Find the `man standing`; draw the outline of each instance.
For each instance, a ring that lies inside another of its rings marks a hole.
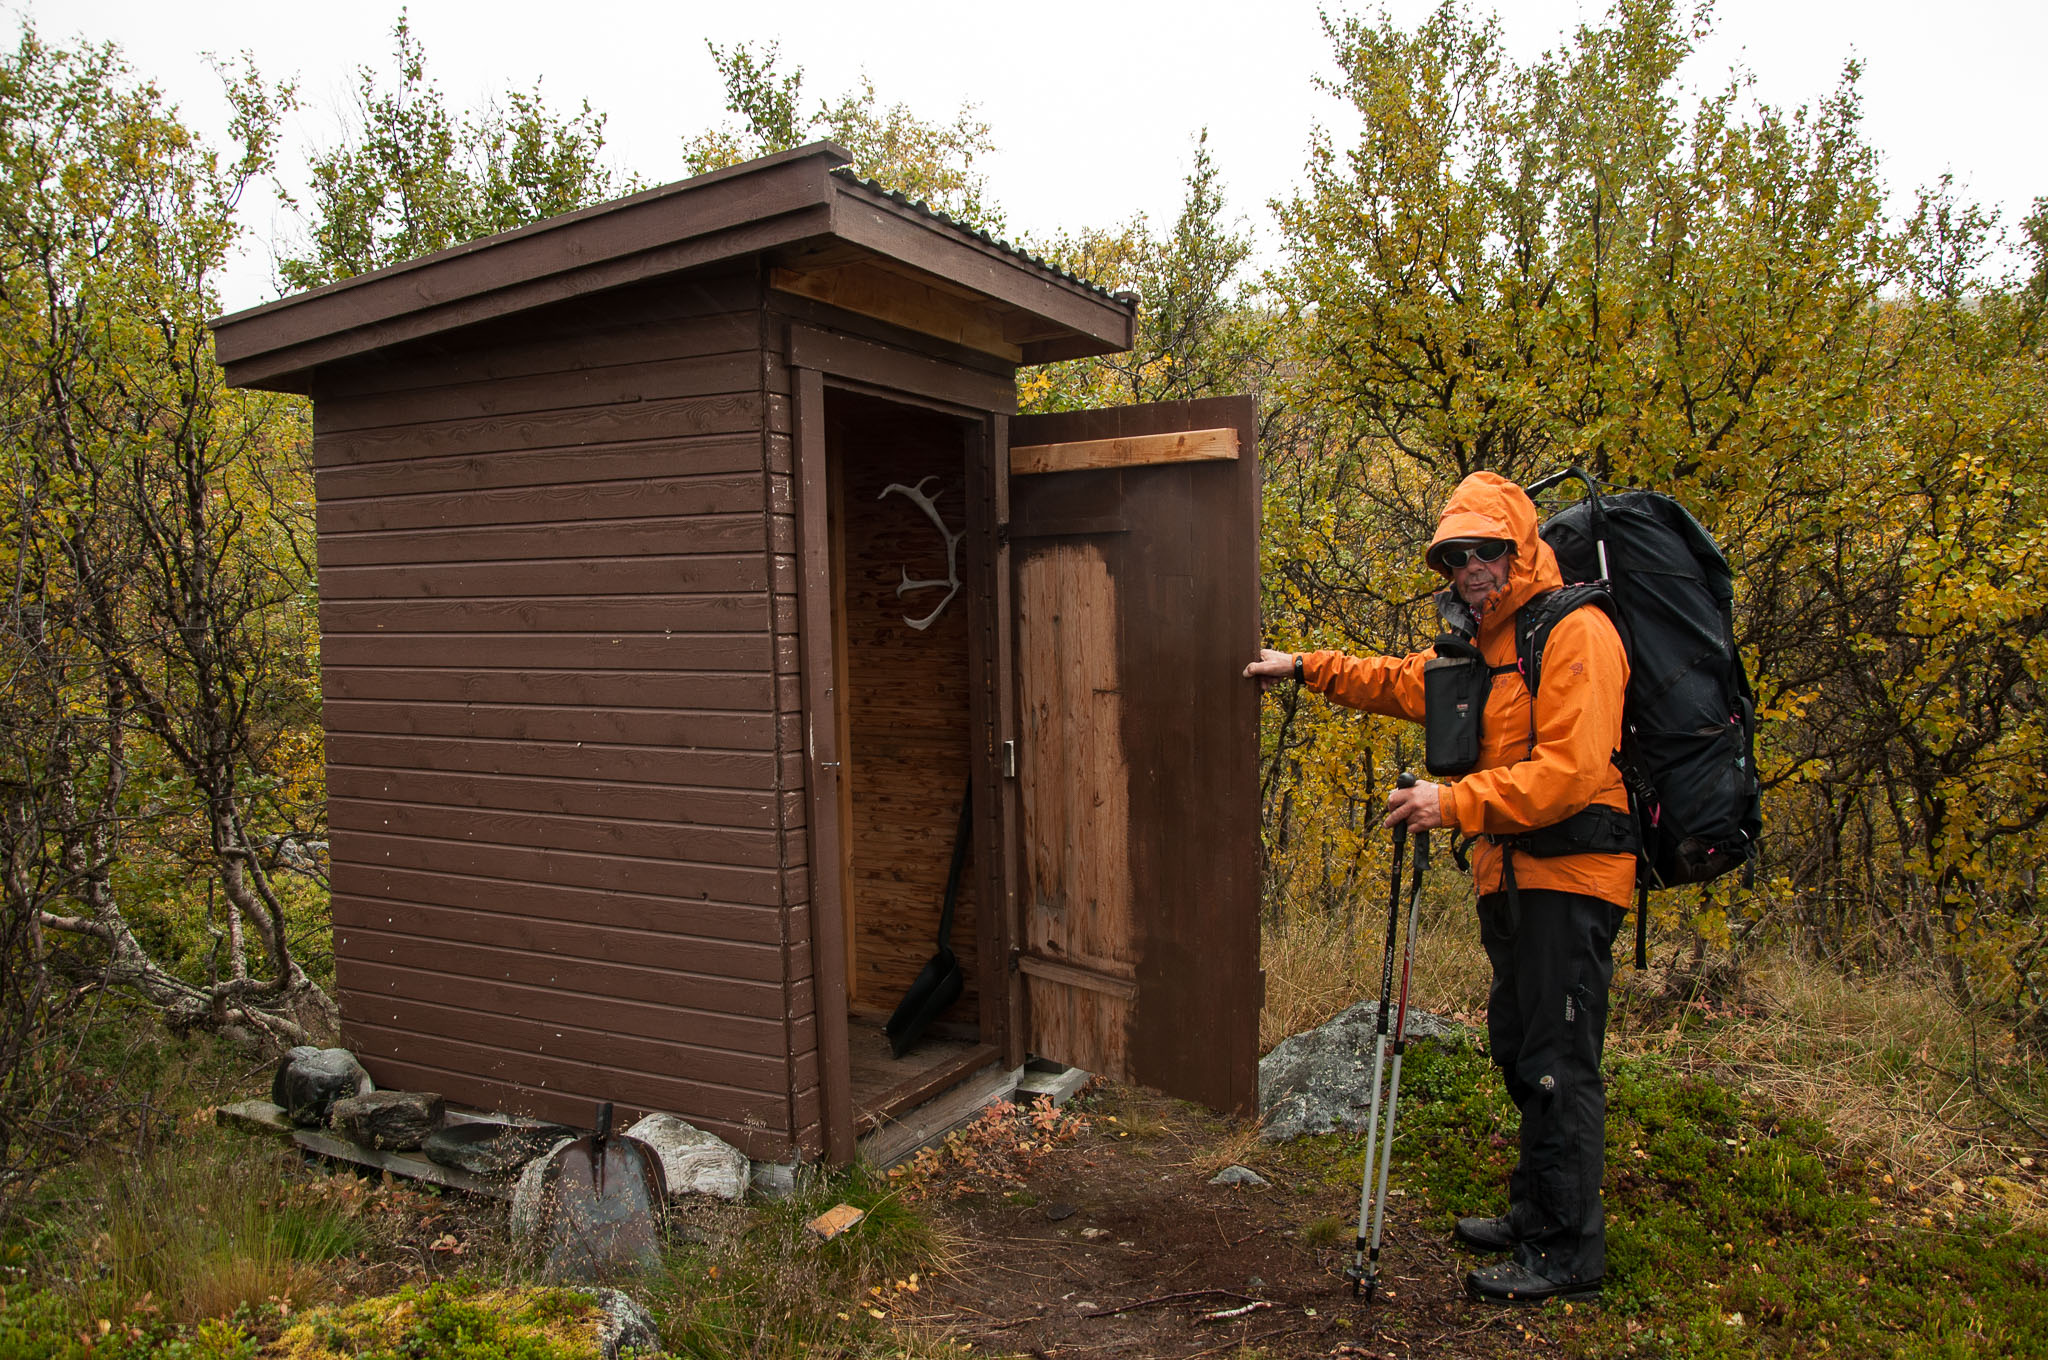
[[[1485,471],[1461,481],[1441,516],[1426,559],[1451,585],[1437,597],[1447,627],[1475,642],[1493,676],[1483,705],[1479,759],[1472,772],[1449,784],[1423,782],[1390,794],[1385,825],[1419,831],[1445,827],[1479,838],[1474,861],[1481,934],[1493,971],[1488,1013],[1489,1051],[1521,1116],[1519,1162],[1510,1178],[1507,1214],[1459,1219],[1454,1236],[1472,1249],[1512,1253],[1507,1260],[1467,1274],[1470,1295],[1499,1303],[1597,1295],[1605,1272],[1602,1201],[1605,1095],[1600,1066],[1612,973],[1611,946],[1633,892],[1636,859],[1625,843],[1629,803],[1614,755],[1619,749],[1628,664],[1619,636],[1602,608],[1580,608],[1563,615],[1550,632],[1533,698],[1517,663],[1516,612],[1563,582],[1555,556],[1539,535],[1536,507],[1518,485]],[[1418,721],[1425,717],[1423,668],[1434,650],[1401,657],[1354,657],[1330,650],[1297,655],[1265,649],[1244,674],[1269,681],[1291,677],[1347,706]]]

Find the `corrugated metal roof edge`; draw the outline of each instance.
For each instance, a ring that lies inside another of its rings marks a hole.
[[[888,188],[877,181],[859,174],[849,163],[833,167],[829,173],[835,177],[850,182],[1018,260],[1125,307],[1135,308],[1135,301],[1129,296],[1112,292],[1101,285],[1065,270],[1017,246],[963,221],[901,191]]]

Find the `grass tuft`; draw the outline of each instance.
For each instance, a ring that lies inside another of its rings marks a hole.
[[[733,1220],[730,1231],[711,1234],[706,1242],[674,1249],[649,1301],[671,1351],[694,1356],[795,1360],[820,1352],[846,1356],[916,1355],[916,1342],[890,1327],[895,1301],[921,1288],[921,1280],[942,1262],[942,1245],[926,1220],[904,1203],[896,1188],[869,1167],[857,1166],[805,1181],[796,1194]],[[832,1241],[822,1241],[805,1226],[819,1214],[843,1202],[865,1211],[861,1223]]]
[[[67,1292],[80,1314],[111,1317],[141,1306],[175,1324],[189,1325],[280,1302],[306,1304],[328,1296],[336,1263],[365,1249],[368,1234],[359,1217],[364,1193],[352,1182],[306,1177],[296,1152],[208,1128],[126,1155],[108,1154],[80,1164],[66,1181],[54,1215],[28,1224],[17,1243],[28,1276],[69,1282]]]

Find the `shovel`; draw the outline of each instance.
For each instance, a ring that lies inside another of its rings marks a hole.
[[[893,1057],[899,1059],[916,1043],[927,1027],[961,996],[965,979],[949,943],[959,886],[971,834],[971,781],[963,798],[937,936],[937,952],[924,966],[884,1027]]]
[[[542,1176],[541,1269],[545,1279],[591,1281],[660,1265],[661,1214],[666,1202],[665,1178],[659,1160],[640,1140],[611,1134],[612,1103],[598,1106],[595,1134],[564,1145],[556,1152]]]

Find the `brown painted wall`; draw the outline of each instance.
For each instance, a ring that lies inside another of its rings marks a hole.
[[[816,1050],[809,975],[787,372],[763,342],[758,281],[749,273],[684,281],[522,315],[516,322],[320,373],[315,391],[321,599],[338,984],[347,1038],[381,1083],[588,1124],[595,1100],[674,1112],[767,1159],[817,1140]]]

